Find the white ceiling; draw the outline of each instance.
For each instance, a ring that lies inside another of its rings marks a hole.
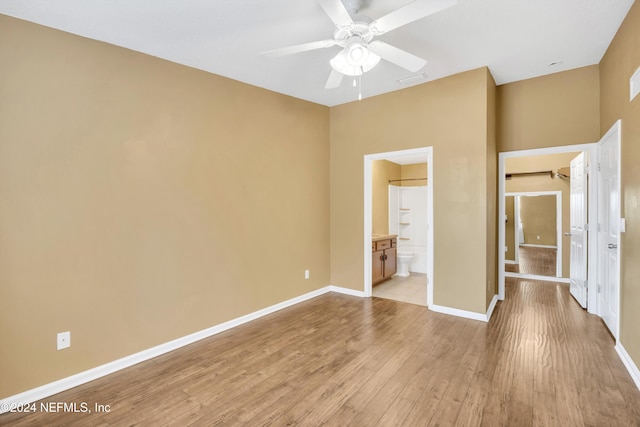
[[[357,90],[352,85],[352,78],[345,78],[340,88],[327,90],[323,87],[331,70],[329,61],[341,48],[333,47],[277,58],[264,57],[260,52],[296,44],[332,38],[334,25],[315,0],[0,0],[0,13],[120,46],[316,103],[331,106],[357,100]],[[634,0],[459,0],[455,6],[382,35],[379,39],[428,60],[426,67],[415,74],[384,61],[362,77],[363,98],[404,88],[397,80],[424,72],[427,78],[411,84],[417,84],[488,65],[497,85],[598,63],[602,57]],[[366,0],[360,13],[375,19],[409,3],[409,0]]]

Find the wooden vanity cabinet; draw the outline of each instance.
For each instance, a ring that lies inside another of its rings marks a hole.
[[[396,266],[396,238],[391,238],[374,241],[372,243],[372,284],[376,284],[392,276],[397,271]]]

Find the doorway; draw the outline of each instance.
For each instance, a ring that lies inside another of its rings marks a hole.
[[[432,146],[423,148],[413,149],[382,153],[364,155],[364,224],[363,237],[364,259],[364,284],[365,296],[370,298],[373,294],[372,273],[372,259],[371,255],[372,247],[373,222],[373,194],[374,188],[372,175],[374,162],[384,160],[400,165],[407,165],[421,163],[426,163],[426,182],[421,182],[421,186],[427,185],[425,189],[427,200],[426,218],[419,219],[426,224],[426,252],[420,256],[420,260],[426,265],[426,272],[415,275],[426,283],[426,293],[423,305],[430,306],[433,300],[433,227],[433,207],[431,202],[433,198],[433,163]],[[384,192],[388,196],[388,187]],[[388,215],[386,220],[388,226]]]
[[[621,212],[620,191],[621,162],[620,155],[621,133],[621,123],[619,119],[598,143],[499,153],[499,216],[502,220],[498,221],[499,245],[499,299],[505,299],[505,243],[506,187],[505,164],[508,159],[557,153],[582,152],[586,161],[584,169],[586,187],[577,192],[573,189],[571,198],[575,198],[575,194],[580,193],[582,198],[586,198],[587,216],[575,215],[574,203],[571,203],[571,216],[586,218],[586,223],[574,224],[568,229],[563,229],[563,238],[571,239],[567,246],[574,248],[579,246],[575,241],[587,242],[586,247],[578,251],[582,256],[586,251],[585,275],[577,278],[576,283],[587,282],[579,295],[585,295],[586,309],[602,318],[616,340],[619,334],[620,302],[620,252],[619,243],[620,233],[625,231],[625,220],[619,216]],[[575,262],[571,261],[571,282],[573,287]],[[578,304],[585,305],[571,290]],[[580,233],[575,236],[576,232],[588,232],[588,238]]]
[[[538,280],[545,280],[570,283],[570,250],[571,246],[570,235],[570,188],[569,173],[565,171],[570,165],[570,161],[581,153],[585,153],[588,160],[593,161],[597,158],[597,143],[587,144],[499,153],[499,174],[498,181],[499,203],[499,218],[503,218],[498,224],[499,241],[498,258],[499,266],[498,289],[498,296],[502,301],[505,296],[505,277],[509,276],[505,270],[505,266],[508,259],[505,250],[509,248],[505,245],[506,233],[506,196],[509,192],[513,192],[514,184],[530,179],[533,175],[539,177],[539,181],[545,181],[559,187],[554,190],[562,190],[564,194],[561,199],[563,208],[561,219],[557,220],[561,226],[556,229],[558,252],[558,257],[562,257],[562,266],[554,277],[531,277]],[[521,172],[522,178],[509,173],[507,166],[509,162],[528,164],[543,160],[546,156],[563,159],[561,163],[556,163],[554,167],[547,169],[542,168],[533,170],[529,169]],[[596,224],[597,190],[596,185],[589,185],[587,193],[589,205],[588,214],[588,223]],[[595,300],[588,305],[590,312],[596,313],[595,299],[596,295],[596,289],[595,267],[588,271],[588,279],[589,293]],[[590,244],[589,248],[588,261],[589,265],[596,265],[596,261],[594,248]],[[529,187],[525,184],[516,184],[525,190],[516,192],[525,193],[529,190],[539,189]],[[537,240],[537,232],[533,238]]]
[[[542,280],[552,277],[557,281],[569,281],[562,278],[563,266],[563,252],[562,239],[563,203],[561,191],[541,191],[535,192],[505,193],[505,276],[526,278]]]

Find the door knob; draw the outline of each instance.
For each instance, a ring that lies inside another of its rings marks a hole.
[[[615,244],[610,244],[612,243],[608,244],[608,248],[611,249],[616,249],[617,247],[617,245]]]
[[[565,231],[564,236],[570,237],[572,234],[570,232],[566,232]]]

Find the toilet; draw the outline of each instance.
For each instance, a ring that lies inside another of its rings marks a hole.
[[[397,252],[397,270],[396,275],[400,277],[407,277],[410,275],[409,270],[409,266],[414,256],[414,254],[410,252]]]

